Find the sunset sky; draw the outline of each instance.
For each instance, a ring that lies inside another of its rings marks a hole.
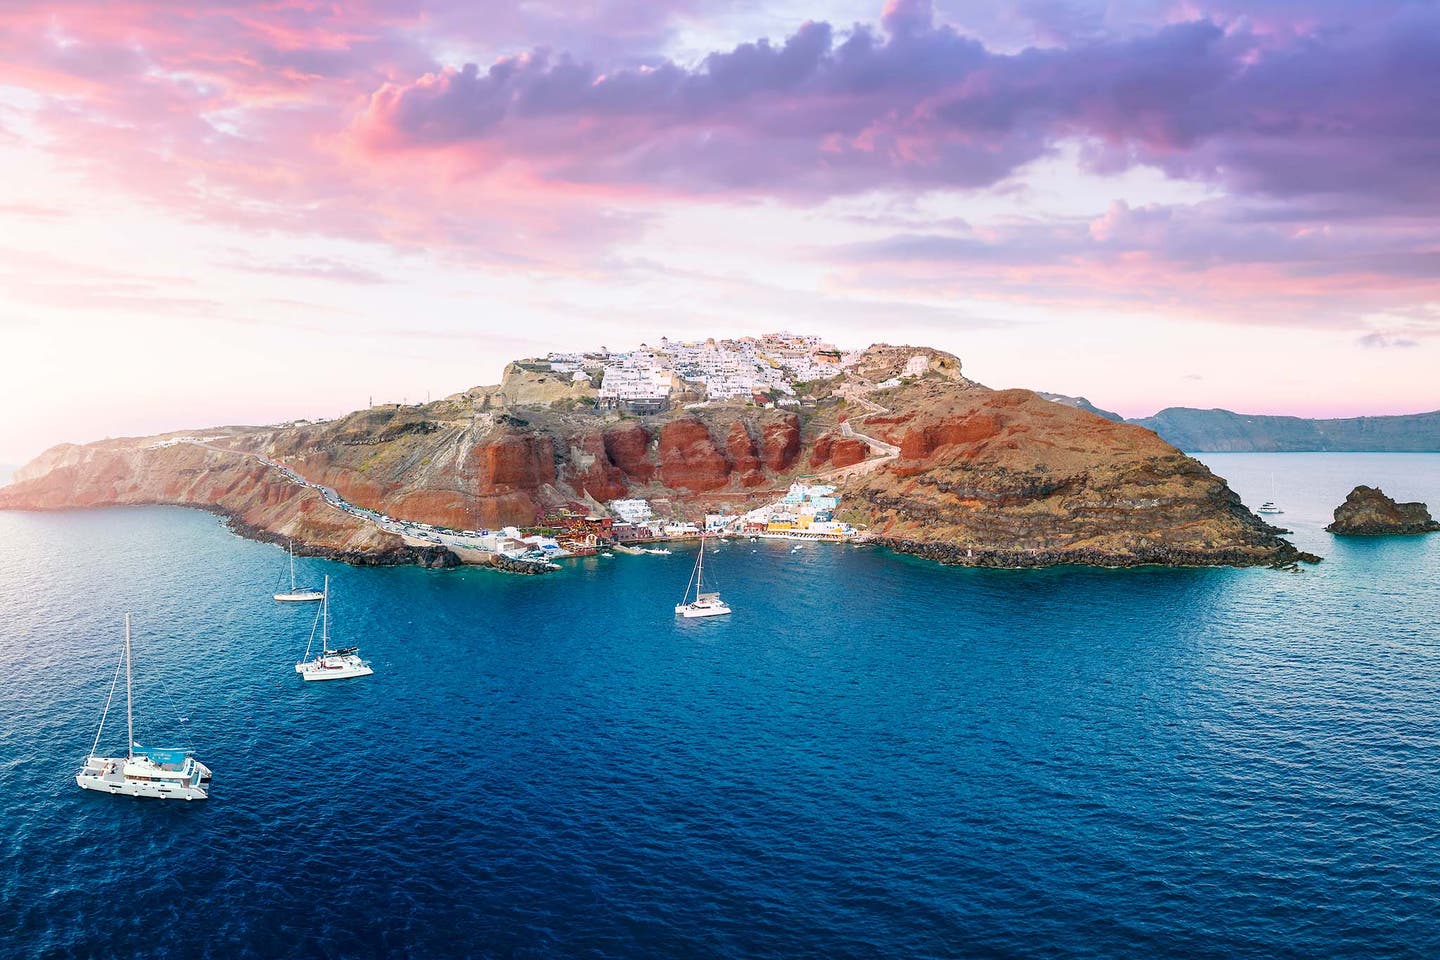
[[[545,0],[507,4],[374,0],[366,3],[54,1],[0,5],[0,462],[22,462],[54,442],[340,413],[376,401],[433,398],[498,379],[504,360],[550,350],[785,329],[820,334],[843,346],[906,342],[952,350],[981,383],[1069,392],[1135,417],[1172,404],[1329,417],[1440,408],[1440,4],[1386,0],[1100,0],[813,2],[789,0]]]

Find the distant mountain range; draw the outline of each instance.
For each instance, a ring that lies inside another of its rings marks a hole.
[[[1240,414],[1220,409],[1206,410],[1178,407],[1163,410],[1151,417],[1128,421],[1152,429],[1164,439],[1183,450],[1199,452],[1244,451],[1277,452],[1330,451],[1389,452],[1440,452],[1440,411],[1405,415],[1328,419]]]
[[[1116,422],[1128,422],[1151,429],[1166,441],[1186,452],[1440,452],[1440,411],[1404,415],[1325,419],[1235,413],[1225,409],[1167,408],[1150,417],[1127,420],[1116,413],[1099,408],[1085,398],[1042,393],[1048,399],[1081,409]]]

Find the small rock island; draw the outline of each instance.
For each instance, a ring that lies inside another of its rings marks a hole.
[[[1408,535],[1440,531],[1440,523],[1432,518],[1425,503],[1420,502],[1398,503],[1378,489],[1360,484],[1349,493],[1344,503],[1334,509],[1334,521],[1325,528],[1328,532],[1341,535]]]

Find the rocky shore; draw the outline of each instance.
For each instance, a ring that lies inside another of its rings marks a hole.
[[[461,566],[461,559],[443,546],[416,547],[402,542],[393,543],[377,549],[337,549],[302,541],[296,542],[264,527],[248,523],[220,508],[210,508],[210,512],[220,515],[228,528],[239,536],[262,542],[288,545],[296,555],[323,558],[358,566],[393,566],[416,565],[429,569],[445,569]]]
[[[1346,500],[1334,510],[1334,521],[1324,529],[1334,534],[1370,536],[1389,535],[1412,535],[1440,531],[1440,523],[1432,518],[1425,503],[1421,502],[1398,503],[1378,489],[1360,484],[1348,494]]]
[[[1018,550],[998,550],[875,536],[867,541],[896,551],[949,565],[1010,569],[1022,569],[1069,565],[1117,568],[1148,566],[1193,567],[1228,566],[1243,567],[1259,565],[1253,552],[1243,549],[1197,551],[1160,545],[1141,546],[1132,552],[1120,554],[1086,548]],[[1268,555],[1263,565],[1276,569],[1294,569],[1300,563],[1319,563],[1321,558],[1285,543]]]

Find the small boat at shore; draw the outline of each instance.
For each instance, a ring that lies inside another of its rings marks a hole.
[[[295,669],[305,681],[319,681],[345,679],[370,675],[374,672],[370,664],[359,656],[358,646],[331,649],[329,645],[328,622],[328,575],[324,583],[321,608],[317,617],[321,630],[321,652],[312,659],[310,655],[314,639],[314,627],[303,660],[296,663]]]
[[[130,615],[126,613],[123,656],[126,684],[127,716],[127,751],[125,756],[105,757],[96,755],[119,678],[120,665],[116,670],[94,743],[83,767],[76,775],[76,783],[81,788],[110,794],[159,799],[206,800],[212,776],[210,768],[193,757],[193,752],[185,748],[146,748],[136,742],[134,733]]]
[[[311,588],[298,588],[296,584],[293,544],[287,540],[287,551],[289,558],[290,591],[275,593],[273,599],[278,602],[312,602],[322,600],[323,594]]]
[[[704,537],[702,533],[696,564],[681,603],[675,606],[676,615],[686,618],[696,618],[717,616],[731,614],[731,609],[720,597],[718,591],[705,592],[703,582],[703,560],[705,553]],[[694,590],[694,600],[689,600],[692,586]]]

